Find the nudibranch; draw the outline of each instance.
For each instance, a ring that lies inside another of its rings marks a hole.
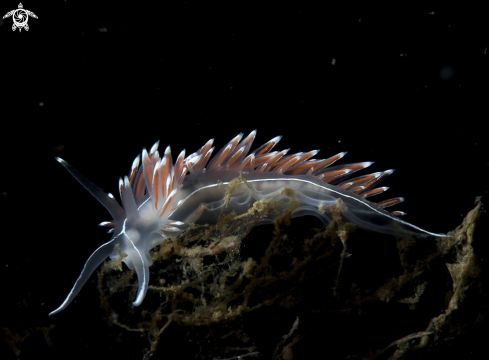
[[[191,223],[199,220],[208,223],[216,222],[224,205],[239,214],[247,211],[255,202],[266,198],[285,203],[293,200],[297,204],[291,216],[314,215],[327,224],[332,221],[331,215],[323,207],[334,205],[341,199],[341,213],[344,218],[361,228],[380,233],[413,238],[444,237],[448,235],[432,233],[402,220],[398,217],[405,214],[401,211],[387,212],[385,208],[402,202],[403,198],[399,197],[377,203],[372,202],[366,199],[386,191],[388,187],[376,187],[384,178],[393,173],[393,169],[344,180],[356,172],[370,166],[373,162],[363,162],[331,166],[347,153],[343,152],[326,159],[313,159],[319,150],[287,155],[288,150],[271,151],[281,138],[277,136],[251,152],[249,152],[257,131],[253,131],[242,140],[243,134],[237,135],[211,158],[214,149],[212,138],[196,152],[186,156],[184,149],[173,163],[170,147],[160,156],[157,142],[148,153],[146,149],[134,160],[129,175],[119,180],[119,189],[122,207],[112,195],[104,192],[62,159],[56,158],[110,213],[112,220],[103,222],[99,225],[111,228],[112,238],[93,252],[64,302],[49,315],[58,313],[68,306],[94,271],[108,257],[116,260],[122,252],[128,255],[122,259],[129,268],[135,269],[138,280],[138,291],[133,305],[138,307],[142,302],[148,289],[149,271],[152,261],[149,251],[169,238],[176,236]],[[246,182],[234,188],[230,198],[225,192],[231,181],[240,175]],[[256,223],[260,224],[274,221],[273,213]]]

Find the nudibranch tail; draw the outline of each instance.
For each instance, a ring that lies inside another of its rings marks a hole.
[[[376,203],[366,199],[385,192],[388,187],[376,187],[395,170],[380,171],[351,178],[353,174],[370,166],[374,162],[363,162],[331,166],[347,154],[342,152],[326,159],[314,159],[319,150],[315,150],[287,155],[289,150],[271,151],[282,137],[278,136],[249,152],[256,135],[256,129],[245,138],[241,132],[213,155],[213,138],[195,152],[187,156],[184,149],[174,163],[169,145],[161,156],[158,150],[159,142],[155,143],[148,153],[145,148],[133,161],[129,174],[119,180],[121,207],[111,194],[106,194],[62,159],[56,158],[109,212],[113,219],[99,224],[111,228],[112,237],[110,241],[101,246],[90,256],[73,288],[61,306],[49,315],[58,313],[70,303],[93,272],[106,257],[119,258],[131,269],[135,269],[138,279],[138,290],[134,306],[140,305],[146,294],[149,282],[149,266],[153,265],[149,251],[169,237],[176,235],[192,222],[197,221],[212,223],[217,221],[223,210],[232,211],[239,215],[247,212],[257,200],[272,201],[276,210],[284,210],[292,203],[297,205],[291,216],[314,215],[326,223],[331,222],[330,209],[337,206],[346,219],[361,228],[380,233],[408,237],[446,237],[447,235],[433,233],[401,220],[402,211],[389,212],[384,209],[404,201],[401,196]],[[257,224],[273,222],[279,211],[274,211],[263,217]],[[226,193],[227,188],[237,177],[247,183],[232,187],[232,195]]]

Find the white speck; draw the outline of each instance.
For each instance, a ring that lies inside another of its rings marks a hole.
[[[44,104],[43,102],[39,102],[39,106],[41,107],[45,105]]]
[[[103,27],[98,29],[100,30],[98,31],[103,32],[107,32],[107,28],[105,27]]]
[[[338,140],[338,143],[341,143],[341,140]]]
[[[335,65],[336,64],[336,60],[334,57],[332,60],[332,65]]]

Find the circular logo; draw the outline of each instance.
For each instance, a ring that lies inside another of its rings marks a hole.
[[[29,17],[27,13],[24,9],[19,9],[15,10],[12,16],[14,24],[18,27],[23,27],[27,24],[28,20],[28,16]]]

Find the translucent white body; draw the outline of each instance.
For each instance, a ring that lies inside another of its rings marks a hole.
[[[274,206],[274,210],[255,224],[273,223],[276,217],[293,203],[292,217],[314,215],[327,224],[332,220],[328,207],[339,208],[343,217],[361,228],[375,232],[411,238],[440,237],[446,236],[421,229],[398,218],[403,213],[398,211],[390,213],[383,208],[402,202],[403,198],[396,198],[377,203],[365,199],[388,189],[375,187],[385,177],[391,174],[393,169],[338,182],[373,163],[367,162],[329,167],[347,153],[341,153],[325,160],[310,159],[317,151],[284,156],[287,151],[277,152],[270,151],[281,138],[276,137],[252,152],[248,153],[257,131],[253,131],[241,142],[242,134],[234,138],[212,158],[212,139],[198,151],[186,157],[183,151],[173,164],[169,146],[161,158],[157,150],[158,143],[153,146],[149,154],[143,150],[141,167],[139,157],[134,162],[130,174],[119,185],[122,208],[111,194],[106,194],[62,159],[56,158],[82,185],[106,207],[114,219],[99,225],[110,227],[113,234],[111,240],[98,248],[89,258],[68,296],[61,306],[49,315],[58,313],[70,303],[96,268],[108,257],[115,259],[125,253],[123,260],[130,269],[135,269],[138,277],[138,291],[134,306],[140,305],[145,297],[149,281],[149,266],[153,265],[149,251],[170,237],[177,235],[192,222],[215,224],[222,213],[233,211],[237,214],[244,214],[258,201],[264,201]]]
[[[238,214],[245,213],[255,202],[268,198],[272,198],[277,202],[281,201],[285,205],[289,200],[294,200],[300,205],[292,213],[292,217],[312,215],[317,217],[327,225],[332,219],[328,212],[323,211],[324,207],[335,206],[340,198],[342,203],[341,213],[349,221],[366,230],[402,237],[414,238],[443,237],[444,235],[429,232],[404,221],[380,208],[376,204],[347,192],[336,186],[327,184],[310,175],[303,175],[289,176],[281,174],[255,172],[241,173],[241,177],[247,182],[235,187],[229,200],[223,200],[229,182],[240,176],[239,172],[217,170],[195,175],[189,175],[174,201],[184,200],[178,210],[168,218],[188,223],[197,220],[201,223],[215,223],[221,211],[222,206],[227,202],[228,211],[234,211]],[[257,224],[273,223],[275,219],[272,214]],[[202,208],[207,209],[201,215]],[[287,188],[293,191],[282,191]]]

